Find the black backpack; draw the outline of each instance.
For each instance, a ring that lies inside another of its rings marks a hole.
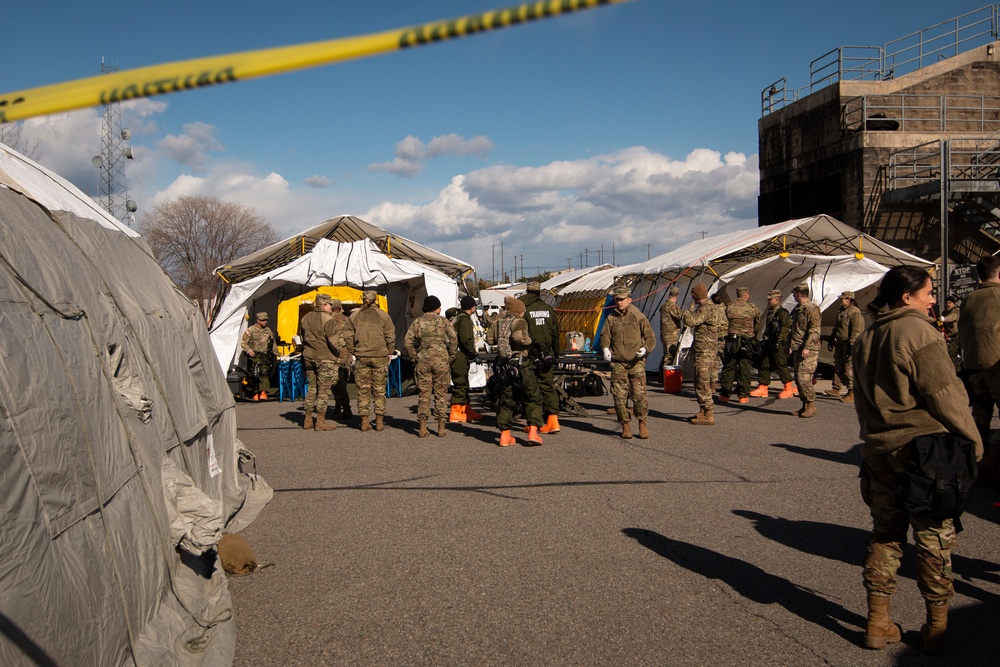
[[[975,481],[977,470],[974,443],[968,439],[948,433],[919,436],[911,442],[912,448],[908,466],[901,479],[898,493],[907,512],[915,516],[926,516],[940,520],[950,518],[954,520],[956,532],[960,532],[962,528],[960,517],[964,510],[969,493]]]

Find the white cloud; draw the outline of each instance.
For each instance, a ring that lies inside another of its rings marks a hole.
[[[201,122],[195,122],[183,125],[183,132],[180,136],[168,135],[158,142],[157,147],[165,156],[183,165],[191,167],[195,172],[201,172],[205,167],[209,159],[208,152],[219,152],[225,149],[216,137],[217,128],[209,124]]]
[[[434,158],[444,156],[459,156],[474,155],[485,158],[494,148],[493,142],[483,135],[478,135],[468,139],[452,133],[432,138],[426,146],[419,138],[410,135],[397,143],[395,153],[396,157],[390,162],[376,163],[368,166],[369,171],[382,171],[405,177],[413,177],[421,173],[427,161]]]
[[[326,176],[320,175],[314,175],[303,179],[302,183],[305,185],[316,188],[328,188],[332,183],[331,179]]]

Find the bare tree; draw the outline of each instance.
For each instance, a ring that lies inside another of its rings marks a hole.
[[[25,135],[23,122],[10,122],[8,123],[0,123],[0,143],[4,144],[20,153],[29,159],[37,161],[41,156],[41,152],[39,149],[40,140],[36,138],[32,139]]]
[[[275,229],[251,207],[206,196],[185,196],[156,207],[142,218],[139,228],[160,264],[177,285],[191,298],[202,306],[211,295],[214,269],[227,262],[271,244],[278,240]]]

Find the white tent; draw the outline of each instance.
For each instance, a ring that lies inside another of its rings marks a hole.
[[[459,303],[458,283],[443,272],[414,260],[389,258],[369,239],[341,243],[322,238],[314,243],[309,251],[265,272],[251,275],[241,282],[231,285],[213,321],[210,336],[221,367],[228,372],[239,360],[241,335],[247,326],[251,312],[259,310],[275,312],[279,301],[292,289],[336,285],[377,289],[387,296],[390,316],[396,327],[397,341],[401,341],[410,322],[419,314],[424,296],[433,295],[441,300],[443,312]]]
[[[592,273],[579,279],[560,291],[561,296],[594,290],[608,291],[616,284],[631,285],[634,303],[649,319],[655,330],[659,328],[659,307],[667,297],[669,288],[675,284],[681,291],[680,303],[687,304],[691,286],[698,282],[709,283],[713,292],[728,285],[751,286],[751,300],[764,310],[768,290],[780,289],[787,294],[792,286],[801,282],[810,283],[814,300],[824,308],[836,302],[838,295],[845,290],[860,292],[877,282],[889,267],[904,264],[916,265],[931,268],[933,264],[861,232],[827,215],[820,215],[768,226],[722,234],[695,241],[644,262]],[[662,362],[663,346],[659,344],[647,363],[647,370],[656,370]]]
[[[0,665],[159,665],[223,667],[232,663],[236,643],[232,599],[214,548],[225,532],[239,532],[270,498],[271,488],[251,470],[254,460],[237,439],[233,398],[217,365],[200,311],[166,277],[144,240],[63,179],[0,144],[0,299],[0,537]]]

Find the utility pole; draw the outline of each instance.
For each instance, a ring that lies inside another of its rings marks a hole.
[[[648,261],[651,257],[650,254],[650,250],[651,244],[647,243],[647,259]]]
[[[602,241],[601,246],[600,255],[600,259],[599,263],[603,264],[604,262],[604,244]]]
[[[612,249],[612,264],[616,266],[616,252],[615,248],[616,248],[615,242],[613,242]]]
[[[505,272],[506,268],[504,260],[504,245],[502,240],[500,245],[501,251],[501,271],[502,275]],[[503,276],[500,280],[503,281]]]
[[[495,254],[496,244],[494,243],[491,250],[491,279],[494,284],[496,283],[495,260]]]
[[[571,262],[571,258],[567,258],[568,266],[568,270],[572,270]]]
[[[524,275],[524,263],[523,254],[520,255],[521,265],[521,276],[523,279]]]

